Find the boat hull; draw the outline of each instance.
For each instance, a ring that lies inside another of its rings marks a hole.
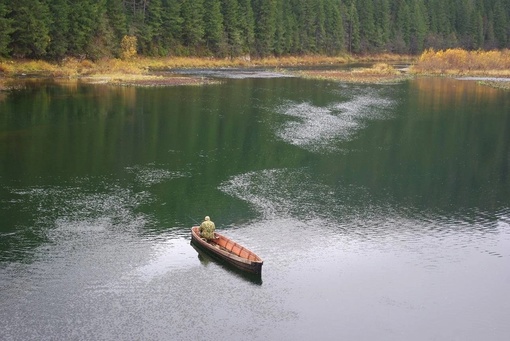
[[[199,228],[200,227],[196,226],[192,228],[192,238],[191,242],[196,246],[207,252],[216,258],[219,259],[241,271],[252,274],[261,275],[263,261],[253,252],[243,246],[220,234],[215,232],[215,240],[207,241],[200,237]]]

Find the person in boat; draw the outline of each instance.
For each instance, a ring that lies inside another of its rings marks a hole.
[[[199,229],[201,237],[206,239],[208,240],[216,238],[214,237],[215,225],[213,221],[211,221],[209,216],[206,216],[201,224]]]

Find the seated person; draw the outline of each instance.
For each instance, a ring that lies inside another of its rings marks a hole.
[[[199,229],[201,237],[206,239],[207,240],[213,239],[215,238],[214,234],[215,228],[215,223],[211,221],[209,216],[206,216]]]

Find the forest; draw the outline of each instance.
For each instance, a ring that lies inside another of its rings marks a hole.
[[[362,54],[392,53],[417,55],[429,48],[437,49],[458,48],[469,50],[505,49],[510,47],[510,0],[0,0],[0,58],[33,58],[57,61],[69,56],[94,60],[121,57],[126,49],[135,49],[136,54],[152,57],[165,56],[193,56],[227,58],[256,58],[272,56],[329,55],[333,56],[341,53]]]

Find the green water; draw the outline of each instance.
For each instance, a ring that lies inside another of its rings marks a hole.
[[[253,339],[327,339],[429,340],[433,339],[504,340],[510,331],[507,325],[510,245],[510,94],[480,85],[474,81],[426,78],[385,85],[356,85],[282,77],[274,73],[223,71],[214,74],[222,83],[213,85],[154,88],[119,87],[68,82],[26,81],[24,89],[0,94],[0,297],[3,304],[0,326],[9,340],[50,339],[237,339],[249,332]],[[249,247],[265,260],[261,283],[253,283],[199,253],[189,245],[189,228],[209,214],[220,230]],[[199,331],[189,326],[209,315]]]

